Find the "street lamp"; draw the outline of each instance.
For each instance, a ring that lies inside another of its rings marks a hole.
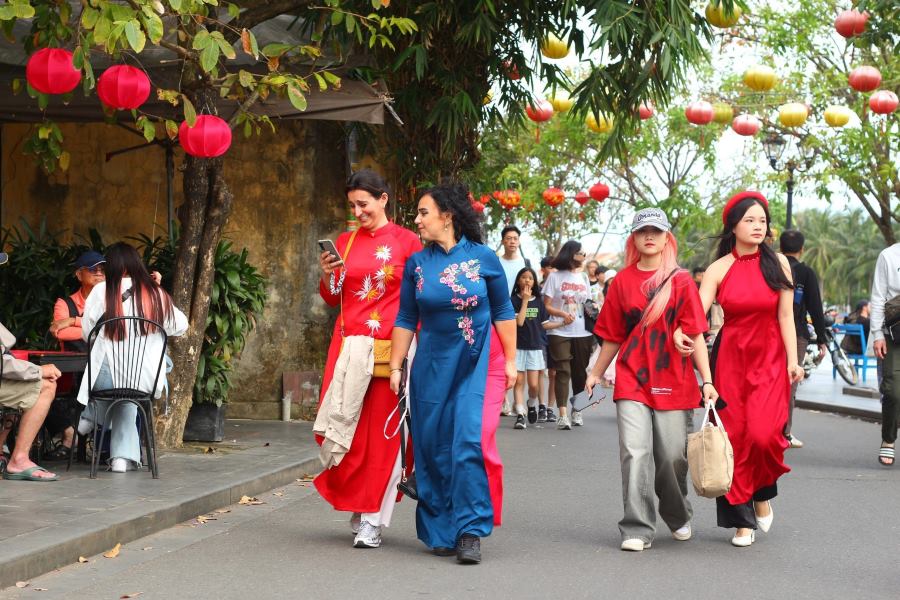
[[[771,132],[763,141],[763,146],[771,167],[775,172],[787,171],[788,176],[786,184],[787,190],[786,218],[785,229],[792,229],[792,206],[794,183],[794,171],[805,172],[810,166],[809,158],[802,145],[798,147],[801,156],[799,160],[792,157],[782,162],[782,156],[788,144],[784,138],[775,132]]]

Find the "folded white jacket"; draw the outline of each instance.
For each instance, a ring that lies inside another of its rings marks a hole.
[[[320,459],[325,469],[339,464],[350,448],[374,368],[374,338],[367,336],[356,335],[345,337],[342,349],[336,361],[332,378],[320,405],[312,432],[324,438],[320,451]]]

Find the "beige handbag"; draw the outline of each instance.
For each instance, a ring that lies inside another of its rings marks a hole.
[[[687,454],[692,483],[696,493],[701,497],[714,498],[725,495],[731,488],[734,468],[734,455],[732,446],[713,403],[707,407],[700,430],[688,435]],[[710,422],[710,412],[715,417],[715,424]]]

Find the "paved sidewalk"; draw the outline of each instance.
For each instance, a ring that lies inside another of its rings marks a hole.
[[[228,420],[225,441],[219,444],[192,444],[179,451],[168,451],[160,454],[160,480],[153,480],[147,472],[123,474],[101,472],[98,480],[89,480],[87,465],[74,465],[72,472],[66,474],[64,464],[51,463],[47,465],[60,474],[62,481],[53,483],[8,482],[0,480],[0,589],[78,561],[79,556],[90,556],[188,520],[239,501],[242,495],[253,495],[286,484],[321,469],[309,422],[295,422]],[[874,420],[880,419],[880,400],[847,394],[845,382],[831,377],[831,365],[826,359],[798,389],[798,407]],[[869,380],[852,391],[875,396],[875,371],[869,371]]]
[[[825,412],[831,412],[870,420],[881,421],[881,403],[877,388],[877,374],[875,369],[868,369],[866,382],[862,381],[862,373],[859,374],[859,382],[857,386],[850,386],[839,377],[833,378],[830,357],[826,356],[823,361],[799,387],[797,395],[797,407]],[[799,431],[798,436],[802,438]]]
[[[79,560],[79,556],[89,556],[167,528],[215,509],[238,502],[242,495],[253,495],[288,483],[321,469],[309,422],[295,422],[228,420],[225,440],[218,444],[193,443],[180,450],[161,452],[159,458],[160,479],[154,481],[148,472],[121,474],[101,472],[96,480],[89,479],[89,465],[74,465],[71,472],[65,473],[65,463],[47,463],[48,468],[60,474],[61,481],[43,483],[0,481],[0,589]]]

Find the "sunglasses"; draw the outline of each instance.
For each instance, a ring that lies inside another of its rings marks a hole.
[[[105,275],[104,267],[101,265],[97,265],[93,267],[84,267],[83,269],[88,272],[95,275]]]

